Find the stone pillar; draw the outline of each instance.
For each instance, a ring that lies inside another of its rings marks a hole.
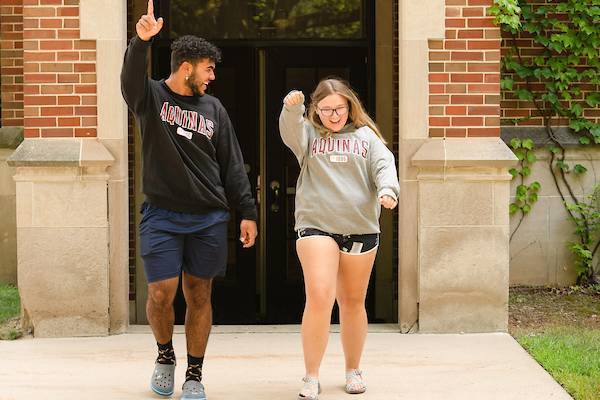
[[[419,332],[483,332],[506,331],[508,320],[509,260],[509,215],[508,211],[511,176],[507,169],[516,163],[516,158],[500,138],[453,138],[449,139],[432,139],[423,145],[412,158],[412,164],[418,168],[418,196]]]
[[[23,127],[4,127],[0,129],[0,283],[17,284],[17,264],[16,221],[15,207],[16,195],[15,183],[13,179],[14,169],[6,164],[6,160],[13,152],[23,139]]]
[[[115,160],[106,148],[95,139],[68,138],[25,140],[8,160],[8,164],[16,168],[17,236],[18,271],[19,288],[24,315],[23,321],[26,328],[32,328],[35,337],[51,337],[105,335],[109,334],[109,238],[107,182],[109,178],[106,169]]]

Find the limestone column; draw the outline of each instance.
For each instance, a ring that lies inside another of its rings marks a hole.
[[[516,163],[516,157],[500,138],[450,138],[446,139],[433,139],[424,144],[412,158],[412,164],[418,168],[418,229],[419,331],[440,333],[483,332],[506,331],[508,319],[509,267],[509,215],[508,211],[511,176],[507,169]]]
[[[105,169],[115,160],[104,146],[94,139],[70,138],[25,140],[8,159],[8,165],[15,167],[16,195],[18,276],[19,288],[24,315],[24,327],[32,329],[35,337],[51,337],[105,335],[109,333],[109,234],[107,196],[107,184],[109,177]]]

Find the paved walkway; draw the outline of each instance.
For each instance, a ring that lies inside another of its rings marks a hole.
[[[322,393],[319,400],[392,400],[396,399],[451,400],[457,399],[506,400],[518,399],[529,400],[572,399],[507,333],[457,335],[403,334],[376,329],[368,337],[362,364],[369,387],[364,395],[348,395],[343,392],[343,361],[339,333],[332,334],[321,372]],[[106,337],[66,339],[37,339],[27,338],[10,342],[0,341],[0,400],[67,400],[72,399],[97,400],[159,399],[147,388],[155,354],[153,337],[146,329],[133,327],[131,333]],[[275,327],[272,332],[246,332],[242,329],[218,328],[211,335],[204,371],[208,400],[295,399],[303,371],[299,332]],[[174,343],[178,361],[175,400],[179,396],[186,363],[185,338],[181,333],[175,333]]]

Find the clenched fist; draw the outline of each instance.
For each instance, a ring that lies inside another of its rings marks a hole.
[[[136,32],[139,38],[145,41],[149,41],[153,37],[161,30],[164,22],[162,17],[156,20],[154,14],[153,0],[148,0],[147,14],[142,16],[139,20],[136,25]]]
[[[292,91],[288,93],[284,99],[284,104],[287,106],[292,106],[300,104],[303,104],[305,99],[304,94],[300,91],[296,90],[292,90]]]
[[[379,203],[384,207],[388,209],[392,209],[396,207],[397,203],[395,199],[388,195],[384,195],[379,198]]]

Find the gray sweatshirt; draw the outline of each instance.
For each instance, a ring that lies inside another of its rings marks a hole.
[[[321,136],[312,124],[304,118],[305,107],[302,103],[294,106],[283,106],[279,121],[280,133],[284,143],[293,151],[301,168],[296,187],[295,229],[314,228],[331,233],[344,234],[366,234],[379,233],[379,219],[381,208],[378,199],[385,194],[397,200],[399,192],[399,184],[393,155],[369,126],[357,128],[352,124],[348,124],[339,132],[326,137]]]

